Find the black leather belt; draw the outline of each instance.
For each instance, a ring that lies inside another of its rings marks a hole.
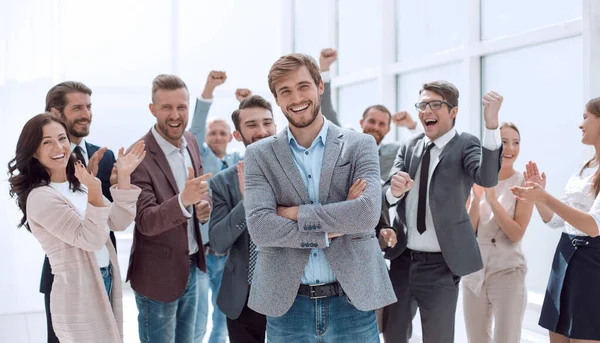
[[[189,260],[191,261],[195,261],[196,259],[196,254],[198,253],[194,253],[194,254],[189,255]]]
[[[413,261],[419,261],[427,263],[438,263],[445,262],[444,258],[441,252],[425,252],[417,251],[406,248],[402,255],[407,257]]]
[[[317,299],[326,297],[343,295],[343,291],[339,283],[335,282],[334,283],[314,285],[306,285],[302,284],[299,286],[298,295],[308,296],[312,299]]]

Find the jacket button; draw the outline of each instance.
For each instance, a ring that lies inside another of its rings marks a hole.
[[[495,238],[492,238],[491,241],[493,243],[497,242],[496,241]]]
[[[301,247],[305,247],[305,243],[303,243],[302,242]]]

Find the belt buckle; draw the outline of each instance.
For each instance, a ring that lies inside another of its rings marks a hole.
[[[576,248],[580,246],[585,246],[589,245],[589,241],[586,240],[581,238],[573,238],[572,241],[572,246]]]
[[[318,299],[325,298],[328,296],[316,296],[314,295],[315,293],[314,287],[316,287],[325,285],[325,283],[321,283],[319,284],[313,284],[309,285],[309,291],[310,293],[309,298],[312,299]]]

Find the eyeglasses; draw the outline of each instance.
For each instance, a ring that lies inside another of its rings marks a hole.
[[[445,101],[439,100],[431,100],[433,101],[425,102],[420,102],[415,104],[415,107],[418,111],[423,112],[426,110],[428,104],[432,111],[433,110],[438,110],[442,107],[443,103],[447,105],[449,109],[451,109],[455,106]]]

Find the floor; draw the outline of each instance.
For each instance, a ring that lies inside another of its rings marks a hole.
[[[26,313],[28,314],[6,315],[0,316],[0,342],[5,343],[45,343],[46,335],[45,313]],[[124,284],[124,329],[125,343],[140,343],[137,334],[137,311],[134,296],[132,291],[128,284]],[[529,308],[526,312],[521,342],[526,343],[546,343],[548,340],[546,332],[537,325],[538,314],[539,308]],[[467,343],[462,312],[461,299],[459,299],[459,304],[457,314],[455,343]],[[415,336],[411,339],[410,343],[422,343],[420,336],[420,322],[418,314],[414,324],[415,330]],[[209,315],[209,320],[208,327],[213,326]],[[207,343],[207,338],[203,341]]]

